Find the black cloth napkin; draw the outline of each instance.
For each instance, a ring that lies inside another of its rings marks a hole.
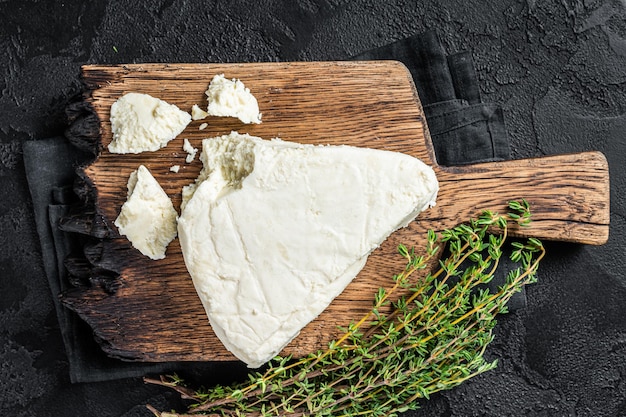
[[[25,142],[23,147],[24,161],[34,208],[36,224],[41,244],[43,260],[68,358],[71,382],[92,382],[142,376],[153,373],[181,372],[218,374],[224,372],[223,365],[192,362],[153,363],[125,362],[106,356],[98,346],[88,325],[60,303],[59,294],[71,288],[64,260],[80,248],[81,242],[74,234],[61,231],[58,223],[66,217],[75,199],[72,186],[76,177],[75,167],[89,160],[92,155],[73,146],[63,136],[49,139]],[[465,52],[447,56],[434,32],[427,32],[354,56],[353,60],[370,60],[391,59],[401,61],[410,69],[422,103],[439,165],[460,165],[479,162],[509,159],[509,147],[501,107],[481,102],[477,80],[470,54]],[[521,291],[509,301],[508,307],[511,312],[526,305],[525,294]],[[490,286],[494,289],[503,284],[506,277],[502,274],[495,277]],[[236,372],[246,372],[238,364],[232,365]],[[506,263],[503,269],[508,270]]]

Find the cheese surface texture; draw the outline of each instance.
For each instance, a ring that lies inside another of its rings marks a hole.
[[[139,250],[142,254],[152,259],[164,259],[167,246],[177,235],[177,213],[170,199],[153,176],[145,166],[141,165],[130,175],[127,186],[128,190],[127,200],[123,205],[120,213],[114,223],[118,228],[119,233],[126,236],[135,248]]]
[[[368,257],[393,231],[408,224],[423,210],[434,204],[439,184],[432,169],[418,159],[401,153],[346,146],[322,146],[304,145],[275,139],[270,141],[234,132],[229,135],[204,140],[201,158],[204,166],[195,184],[190,185],[183,193],[186,202],[178,223],[179,237],[186,265],[213,329],[228,350],[251,367],[259,367],[280,352],[300,331],[304,326],[319,315],[362,269]]]
[[[139,153],[147,151],[155,151],[166,146],[168,142],[180,134],[191,121],[191,116],[174,105],[146,94],[138,93],[127,93],[116,101],[111,107],[110,119],[113,138],[107,149],[112,153]]]
[[[253,123],[257,124],[261,123],[261,115],[257,101],[248,88],[238,79],[227,80],[222,73],[214,76],[206,92],[208,103],[207,113],[212,116],[236,117],[242,122],[248,124]]]

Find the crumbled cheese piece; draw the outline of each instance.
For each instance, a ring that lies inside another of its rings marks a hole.
[[[188,154],[186,158],[186,163],[191,163],[194,159],[198,151],[198,149],[193,147],[187,138],[184,139],[183,150]]]
[[[175,165],[171,166],[169,170],[172,172],[177,173],[178,173],[180,169],[180,165]]]
[[[346,146],[322,146],[304,145],[275,139],[270,141],[233,132],[229,135],[204,140],[200,158],[204,166],[197,180],[183,191],[186,203],[178,223],[179,238],[185,262],[213,329],[226,348],[251,367],[258,367],[276,355],[348,285],[364,266],[369,254],[395,230],[408,224],[423,210],[434,204],[439,185],[433,170],[418,159],[401,153]]]
[[[168,142],[180,134],[191,121],[191,116],[174,105],[146,94],[136,93],[128,93],[117,100],[111,107],[110,119],[113,138],[107,149],[112,153],[140,153],[146,151],[155,151],[166,146]]]
[[[256,98],[250,92],[239,79],[235,79],[229,80],[224,77],[224,74],[214,76],[206,92],[208,103],[208,115],[217,116],[235,117],[247,124],[252,123],[261,124],[261,116]]]
[[[191,116],[193,120],[199,120],[204,119],[209,116],[209,114],[203,110],[196,104],[193,104],[191,112]]]
[[[120,213],[114,223],[118,228],[120,234],[126,236],[134,247],[144,255],[152,259],[164,259],[167,246],[177,235],[177,213],[170,199],[153,176],[145,166],[141,165],[130,175],[127,186],[128,190],[127,200],[123,205]]]
[[[203,130],[207,128],[208,124],[207,123],[203,123],[199,125],[199,130]]]

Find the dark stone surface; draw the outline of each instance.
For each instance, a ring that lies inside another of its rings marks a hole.
[[[626,74],[626,5],[623,1],[565,0],[557,2],[521,1],[351,1],[339,0],[245,1],[59,1],[0,1],[0,311],[0,410],[11,416],[149,416],[143,405],[148,402],[167,409],[178,404],[173,394],[135,379],[86,384],[69,384],[67,363],[48,285],[45,279],[21,155],[23,140],[61,135],[64,128],[63,110],[71,98],[80,91],[79,68],[83,63],[325,60],[342,59],[427,29],[436,28],[448,53],[469,49],[475,61],[483,100],[503,104],[514,157],[525,157],[596,149],[606,153],[611,169],[611,236],[606,246],[592,247],[558,243],[548,243],[549,255],[540,269],[539,283],[528,289],[528,308],[501,318],[488,356],[499,360],[499,367],[429,401],[413,416],[626,416],[626,301],[625,250]]]

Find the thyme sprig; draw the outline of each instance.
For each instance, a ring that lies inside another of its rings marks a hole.
[[[155,415],[160,417],[187,416],[391,416],[418,407],[420,399],[428,399],[433,393],[454,387],[470,378],[494,368],[498,362],[485,360],[484,355],[487,346],[492,340],[496,314],[506,311],[506,302],[526,284],[535,282],[537,267],[545,252],[540,240],[512,241],[511,259],[520,266],[509,272],[505,284],[492,293],[484,286],[493,279],[509,233],[509,222],[523,227],[529,224],[531,215],[529,204],[525,201],[509,203],[509,211],[503,215],[487,210],[477,218],[439,234],[429,231],[424,253],[418,255],[415,250],[400,244],[398,251],[407,261],[405,269],[394,277],[394,285],[388,289],[381,288],[375,295],[372,310],[358,321],[350,324],[341,338],[330,343],[327,349],[318,351],[298,360],[280,356],[273,359],[264,372],[251,371],[248,382],[197,390],[187,388],[179,377],[173,375],[144,381],[173,388],[185,399],[193,400],[186,414],[160,412],[149,406]],[[418,274],[432,265],[445,244],[448,254],[433,272]]]

